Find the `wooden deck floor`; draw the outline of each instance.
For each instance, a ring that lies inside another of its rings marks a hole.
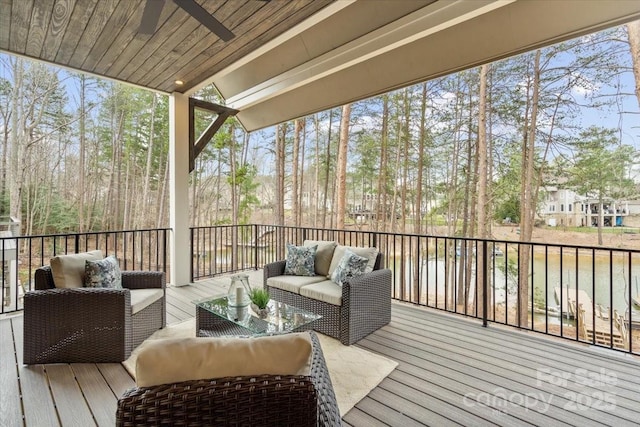
[[[640,418],[640,361],[616,352],[547,338],[537,334],[521,332],[497,327],[482,328],[478,322],[394,302],[391,323],[358,343],[360,347],[383,354],[399,362],[399,367],[343,418],[345,424],[353,426],[478,425],[571,425],[575,426],[604,425],[637,425]],[[132,380],[120,364],[67,364],[22,366],[22,315],[16,315],[0,320],[0,426],[113,426],[117,398],[126,388],[134,386]],[[185,287],[168,289],[168,322],[173,323],[195,316],[192,300],[222,292],[226,287],[229,278],[220,278]],[[252,273],[252,283],[260,283],[261,271]]]

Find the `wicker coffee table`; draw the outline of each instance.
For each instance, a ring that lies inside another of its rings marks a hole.
[[[284,303],[272,300],[268,304],[269,313],[263,318],[259,317],[249,306],[243,307],[230,307],[226,296],[195,301],[196,309],[196,333],[197,337],[232,335],[258,335],[288,332],[294,332],[312,329],[313,323],[322,317],[309,311],[294,307]]]

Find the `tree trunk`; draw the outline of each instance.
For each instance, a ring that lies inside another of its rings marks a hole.
[[[130,223],[132,208],[132,199],[130,196],[130,182],[132,181],[130,178],[132,166],[131,168],[132,159],[126,159],[125,163],[126,163],[124,183],[124,195],[123,222],[123,229],[130,229]]]
[[[424,155],[426,144],[426,136],[427,90],[427,83],[423,83],[420,101],[420,119],[418,141],[417,176],[415,186],[414,215],[414,225],[413,230],[415,235],[421,235],[423,230],[422,225],[423,218],[422,208],[423,194],[422,190],[423,184]],[[413,277],[412,279],[413,289],[412,293],[414,302],[419,303],[421,299],[420,290],[421,267],[420,246],[420,240],[415,238],[412,261],[413,271]],[[426,253],[427,248],[424,248]]]
[[[285,151],[286,123],[276,126],[276,181],[275,210],[275,221],[277,225],[285,225],[285,219],[284,208],[285,188],[284,184],[285,180],[285,158],[286,154]]]
[[[318,226],[319,209],[319,186],[320,150],[319,141],[320,137],[319,122],[319,117],[317,113],[314,116],[315,144],[315,166],[314,171],[313,194],[312,200],[313,212],[313,226],[316,227]]]
[[[345,225],[346,203],[346,176],[349,132],[349,128],[351,112],[351,104],[347,104],[342,107],[342,113],[340,129],[340,138],[338,148],[336,177],[337,189],[336,229],[344,229]]]
[[[79,74],[80,88],[79,94],[80,98],[79,125],[79,148],[78,187],[78,231],[82,233],[85,229],[86,188],[85,187],[85,177],[87,173],[85,165],[86,147],[86,136],[85,132],[86,120],[86,74]]]
[[[640,19],[627,24],[628,39],[629,43],[633,67],[633,71],[635,82],[635,92],[639,106],[640,104]]]
[[[603,232],[604,214],[604,201],[601,193],[598,202],[598,222],[597,229],[598,241],[598,245],[602,246],[603,244],[603,235],[602,230]]]
[[[332,130],[333,108],[329,112],[329,117],[328,130],[326,150],[325,169],[325,180],[324,185],[323,204],[323,208],[322,227],[326,229],[326,221],[328,214],[328,201],[330,173],[331,155],[331,140]],[[332,210],[335,208],[332,206]]]
[[[139,211],[135,224],[135,228],[144,227],[148,226],[145,222],[146,215],[145,215],[150,205],[150,199],[149,195],[151,182],[151,172],[153,161],[153,156],[155,136],[155,115],[157,107],[158,95],[153,93],[152,98],[151,115],[150,117],[149,132],[145,170],[142,195],[141,199],[142,201],[142,207]]]
[[[169,177],[170,161],[167,155],[167,159],[165,160],[164,173],[164,179],[163,177],[161,188],[158,194],[158,200],[157,204],[158,208],[158,213],[156,223],[156,227],[165,227],[165,202],[168,197],[168,187]]]
[[[464,177],[464,197],[462,205],[462,236],[466,237],[473,235],[472,204],[472,188],[475,178],[475,173],[471,172],[475,165],[475,157],[473,153],[473,103],[471,89],[468,92],[468,103],[467,134],[467,147],[465,172]],[[468,304],[468,296],[470,291],[471,281],[471,264],[472,259],[471,246],[470,242],[465,240],[460,242],[459,247],[455,249],[460,252],[460,256],[458,265],[457,298],[457,304],[463,306],[463,312],[466,312]]]
[[[299,152],[300,144],[301,122],[298,118],[294,122],[294,136],[293,141],[292,164],[292,189],[291,193],[292,213],[295,227],[300,226],[299,219],[299,212],[300,208],[299,203],[299,183],[298,179],[299,173]]]
[[[483,240],[489,237],[487,214],[487,185],[489,174],[488,166],[487,119],[487,86],[488,74],[490,65],[486,64],[480,68],[480,80],[478,122],[477,163],[477,205],[477,236]],[[477,268],[476,275],[478,283],[476,301],[477,315],[481,315],[484,307],[484,291],[482,279],[486,268],[488,259],[485,259],[483,250],[477,250]]]
[[[214,209],[215,215],[215,223],[218,223],[220,220],[220,206],[222,190],[222,165],[221,167],[222,159],[222,148],[217,149],[217,171],[216,184],[215,211]],[[278,199],[273,201],[276,203]],[[276,130],[276,136],[277,134],[277,128]],[[276,178],[277,176],[277,170],[276,172]]]
[[[403,92],[404,115],[403,132],[402,136],[403,140],[402,186],[401,191],[401,221],[400,228],[402,233],[406,232],[407,199],[409,161],[410,155],[409,151],[410,133],[410,127],[411,105],[408,87]]]
[[[375,226],[375,230],[386,231],[386,220],[387,208],[386,189],[387,177],[388,137],[388,127],[389,105],[389,98],[386,94],[382,96],[383,102],[381,140],[379,170],[377,185]]]
[[[456,77],[456,93],[454,109],[456,130],[453,136],[451,158],[451,162],[447,164],[447,186],[446,190],[448,203],[446,216],[445,220],[447,228],[447,236],[456,236],[458,213],[458,204],[457,195],[460,155],[462,148],[462,138],[460,134],[460,128],[462,125],[462,118],[461,93],[460,76]],[[453,267],[454,261],[456,258],[456,249],[453,240],[447,240],[445,250],[446,261],[445,264],[445,279],[449,284],[446,297],[448,306],[453,306],[454,297],[456,296],[454,284],[456,271]],[[464,288],[460,286],[458,289],[458,299],[464,298]]]
[[[10,141],[9,137],[10,133],[10,124],[11,114],[8,106],[0,105],[0,113],[2,116],[2,122],[0,125],[2,128],[2,157],[0,165],[0,217],[3,217],[9,214],[8,208],[5,204],[5,198],[8,193],[7,178],[8,180],[9,161]]]
[[[13,70],[14,82],[11,99],[12,108],[11,123],[11,137],[9,145],[10,149],[9,162],[10,167],[9,182],[9,215],[20,222],[22,218],[22,211],[21,206],[23,186],[23,177],[22,168],[24,165],[23,159],[22,134],[19,132],[22,127],[20,123],[22,114],[20,106],[21,102],[24,71],[23,59],[17,58],[13,62]]]
[[[307,206],[303,206],[303,199],[305,184],[305,168],[306,126],[306,120],[307,119],[303,118],[298,120],[302,121],[301,122],[301,136],[300,159],[299,180],[298,203],[298,211],[297,224],[302,226],[303,222],[303,217],[302,212],[305,211],[309,214],[308,203]]]
[[[199,171],[202,166],[201,158],[196,158],[194,161],[194,168],[190,175],[189,185],[190,187],[190,217],[191,215],[190,221],[195,227],[200,225],[197,219],[197,215],[199,210],[198,195],[197,189],[200,181],[199,176]]]
[[[239,221],[239,208],[238,204],[239,200],[237,180],[238,167],[236,147],[236,143],[234,137],[234,130],[232,125],[229,133],[230,135],[228,143],[228,151],[230,171],[229,175],[230,181],[229,183],[231,192],[231,202],[232,216],[231,221],[232,225],[238,225]],[[231,254],[231,264],[234,269],[239,268],[238,261],[238,227],[232,227],[231,231],[231,243],[232,247]]]
[[[122,212],[122,167],[124,159],[123,150],[124,140],[123,142],[125,121],[125,112],[124,110],[119,114],[118,131],[116,140],[115,161],[115,176],[116,180],[115,185],[115,203],[113,204],[114,212],[114,220],[113,227],[116,229],[120,229],[123,227]]]
[[[523,138],[523,175],[521,193],[521,208],[520,241],[525,242],[531,241],[535,217],[536,202],[534,198],[534,182],[538,182],[534,176],[535,152],[535,137],[537,122],[540,82],[540,61],[541,51],[537,50],[535,54],[533,76],[533,80],[529,88],[532,92],[531,101],[527,100],[527,109],[531,112],[526,114]],[[518,288],[517,323],[519,327],[527,327],[529,315],[529,269],[531,250],[531,245],[523,244],[520,248]]]

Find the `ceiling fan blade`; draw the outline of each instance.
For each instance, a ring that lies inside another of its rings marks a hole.
[[[160,15],[164,6],[165,0],[146,0],[145,6],[141,20],[138,32],[142,34],[150,35],[154,34],[160,17]]]
[[[184,10],[224,41],[228,41],[235,37],[235,35],[219,21],[212,16],[208,11],[201,6],[194,0],[173,0],[175,4]]]

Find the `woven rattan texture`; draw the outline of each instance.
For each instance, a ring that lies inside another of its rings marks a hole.
[[[290,305],[311,311],[322,316],[320,320],[314,323],[313,328],[317,331],[338,339],[345,345],[351,345],[371,333],[390,322],[391,314],[391,294],[392,274],[389,269],[380,269],[382,254],[378,254],[374,271],[350,280],[342,286],[342,305],[338,306],[267,285],[267,278],[283,275],[285,261],[280,261],[268,264],[264,267],[264,286],[275,300],[284,302]]]
[[[24,341],[23,362],[27,364],[50,363],[87,363],[120,362],[128,358],[134,346],[140,343],[156,330],[164,327],[166,323],[166,296],[133,315],[131,313],[130,294],[129,289],[152,288],[160,288],[164,292],[166,285],[164,273],[146,271],[122,272],[124,289],[79,288],[69,289],[55,289],[50,267],[46,266],[37,269],[35,273],[35,291],[28,291],[24,297]]]
[[[313,347],[311,376],[284,376],[266,375],[253,378],[245,377],[188,381],[151,387],[130,389],[119,399],[116,420],[116,426],[256,426],[340,426],[341,422],[338,408],[328,371],[317,336],[311,331]]]

